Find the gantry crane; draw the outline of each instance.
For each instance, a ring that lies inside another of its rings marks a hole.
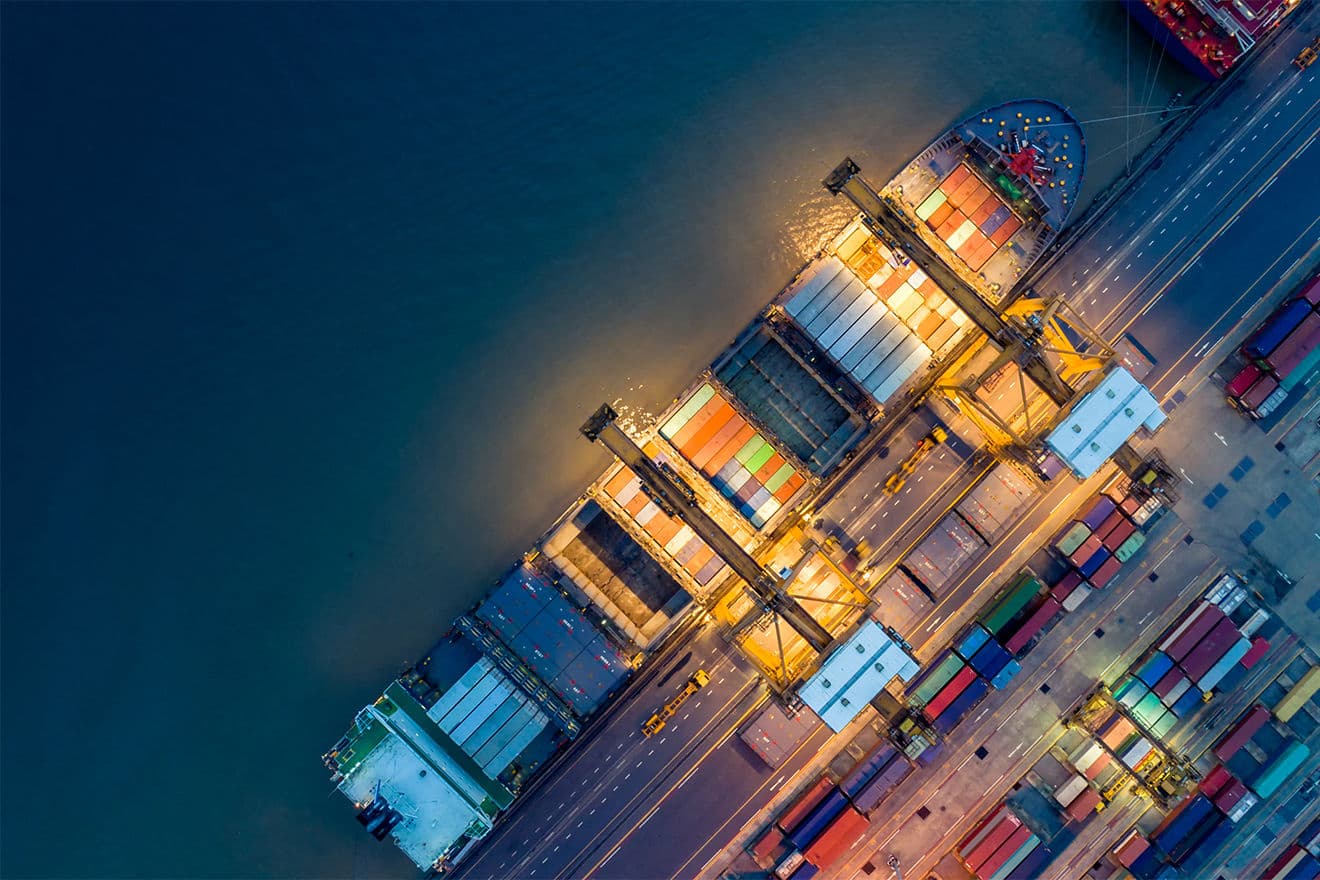
[[[700,506],[695,493],[673,469],[656,463],[617,425],[617,412],[608,404],[603,404],[580,429],[591,442],[599,441],[631,469],[641,482],[642,490],[666,513],[683,521],[745,582],[748,588],[766,609],[783,618],[817,652],[823,652],[833,640],[829,632],[785,591],[788,580],[762,566]]]
[[[938,387],[954,398],[972,404],[991,425],[1024,446],[1026,442],[974,393],[987,379],[1013,362],[1060,408],[1067,406],[1082,392],[1071,383],[1106,366],[1115,352],[1059,299],[1047,300],[1026,296],[1026,290],[1011,290],[998,306],[992,304],[924,239],[915,223],[899,208],[860,177],[860,167],[850,158],[845,158],[822,182],[834,195],[846,195],[858,208],[868,229],[887,245],[907,255],[953,301],[1000,350],[991,364],[965,385],[947,384]],[[1088,344],[1085,352],[1079,350],[1073,336]],[[1053,355],[1059,365],[1053,364],[1047,355]]]

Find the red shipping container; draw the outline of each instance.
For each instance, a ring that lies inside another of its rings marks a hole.
[[[1094,781],[1113,760],[1111,754],[1106,750],[1088,767],[1084,774],[1088,780]]]
[[[1088,788],[1079,795],[1069,806],[1065,811],[1069,818],[1075,821],[1083,821],[1093,812],[1101,800],[1100,794],[1093,789]]]
[[[943,240],[947,240],[962,224],[967,219],[961,212],[955,210],[940,226],[936,231],[937,235]]]
[[[975,671],[970,666],[964,666],[922,710],[928,719],[932,721],[958,697],[977,676]]]
[[[784,842],[783,834],[776,826],[772,825],[755,842],[750,850],[755,861],[763,867],[773,864],[772,859],[776,851]]]
[[[965,180],[972,174],[968,166],[964,164],[958,164],[941,183],[939,188],[947,194],[953,191]]]
[[[1287,378],[1311,352],[1320,346],[1320,314],[1312,313],[1295,329],[1280,344],[1265,360],[1275,377],[1281,380]]]
[[[865,832],[869,826],[868,820],[853,807],[849,806],[833,820],[807,848],[804,852],[806,860],[822,870],[828,868],[848,851]]]
[[[1185,673],[1194,681],[1201,679],[1218,661],[1240,637],[1236,627],[1230,619],[1223,618],[1208,635],[1178,662]]]
[[[1010,216],[991,236],[991,240],[998,246],[1003,246],[1022,225],[1021,221],[1015,216]]]
[[[1306,284],[1300,292],[1297,298],[1305,300],[1313,306],[1320,305],[1320,275],[1318,275]]]
[[[1018,828],[980,867],[976,873],[980,878],[990,878],[1023,846],[1032,835],[1031,829],[1024,826]]]
[[[1095,534],[1100,535],[1103,544],[1105,539],[1114,528],[1125,519],[1121,511],[1115,509],[1104,519],[1099,528],[1095,530]],[[1106,542],[1105,546],[1109,546]]]
[[[1239,662],[1245,669],[1250,669],[1261,659],[1268,650],[1269,646],[1269,642],[1262,636],[1258,636],[1252,640],[1251,646],[1247,653],[1243,656]]]
[[[1155,694],[1162,699],[1172,692],[1175,687],[1186,678],[1182,671],[1175,667],[1167,672],[1152,689]]]
[[[974,270],[979,271],[982,266],[994,255],[998,248],[993,242],[986,239],[973,253],[966,261],[969,266]]]
[[[971,852],[966,859],[966,864],[973,874],[978,873],[980,867],[989,860],[1000,847],[1021,828],[1020,820],[1015,816],[1009,814]]]
[[[998,807],[978,823],[959,844],[958,854],[964,861],[976,847],[990,834],[1002,819],[1012,814],[1008,806],[1001,803]]]
[[[1085,582],[1081,574],[1074,569],[1070,569],[1063,576],[1053,587],[1051,594],[1061,602],[1069,595],[1080,585]]]
[[[944,222],[945,222],[955,209],[952,205],[946,201],[936,209],[926,221],[928,226],[933,229],[937,229]]]
[[[1101,589],[1105,586],[1117,575],[1121,568],[1122,564],[1117,557],[1111,557],[1105,561],[1095,573],[1091,575],[1090,582],[1095,589]]]
[[[1274,376],[1264,375],[1246,392],[1239,398],[1240,404],[1248,410],[1254,410],[1262,404],[1278,387],[1278,381]]]
[[[970,216],[970,219],[980,228],[989,217],[997,210],[1001,203],[987,190],[985,200],[981,202]]]
[[[1263,727],[1270,717],[1270,710],[1258,704],[1219,740],[1213,750],[1214,755],[1221,761],[1227,761],[1231,758]]]
[[[1239,780],[1233,778],[1218,794],[1214,799],[1215,806],[1226,815],[1232,810],[1247,792],[1247,786]]]
[[[834,785],[827,776],[822,776],[815,784],[802,792],[799,796],[779,817],[776,823],[781,830],[791,832],[800,821],[823,800]]]
[[[1103,546],[1112,551],[1117,550],[1119,546],[1136,532],[1136,526],[1130,521],[1125,518],[1102,539]]]
[[[1093,534],[1082,543],[1074,553],[1069,556],[1069,560],[1076,566],[1080,566],[1093,556],[1102,547],[1102,543],[1100,539],[1097,535]]]
[[[1214,767],[1198,785],[1199,790],[1208,797],[1212,799],[1235,777],[1221,764]]]
[[[1113,851],[1118,864],[1125,868],[1130,868],[1137,858],[1149,848],[1150,843],[1134,829],[1122,843]]]
[[[1176,662],[1184,658],[1224,617],[1223,612],[1216,606],[1205,603],[1197,610],[1195,619],[1191,623],[1179,636],[1166,646],[1163,644],[1159,647]]]
[[[1053,596],[1048,596],[1040,606],[1004,644],[1004,648],[1011,654],[1016,654],[1033,638],[1040,633],[1054,616],[1061,611],[1061,603]]]
[[[1130,516],[1135,514],[1141,508],[1141,502],[1136,498],[1129,496],[1120,503],[1120,509],[1126,514]]]
[[[1227,396],[1237,399],[1250,388],[1262,375],[1262,370],[1254,363],[1250,363],[1239,371],[1229,383],[1226,389]]]
[[[973,191],[963,202],[961,209],[978,226],[993,212],[993,208],[978,220],[977,216],[981,214],[983,207],[990,198],[990,191],[982,186]]]

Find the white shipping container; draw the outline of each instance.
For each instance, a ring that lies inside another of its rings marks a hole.
[[[1153,749],[1153,744],[1143,736],[1121,758],[1122,762],[1129,768],[1135,768]]]
[[[1082,603],[1093,591],[1089,585],[1081,584],[1063,601],[1062,606],[1065,611],[1070,613],[1076,610]]]
[[[1220,606],[1226,615],[1232,614],[1245,600],[1247,596],[1247,591],[1243,588],[1238,587]]]
[[[1232,574],[1225,573],[1218,579],[1205,596],[1206,600],[1214,604],[1219,604],[1231,594],[1240,584]]]
[[[1057,788],[1053,795],[1055,800],[1063,807],[1069,806],[1087,787],[1087,781],[1083,776],[1075,775]]]
[[[1090,741],[1088,745],[1083,746],[1077,753],[1070,758],[1070,762],[1078,772],[1084,773],[1099,759],[1104,752],[1103,747],[1095,741]]]
[[[1227,816],[1232,822],[1237,823],[1258,803],[1259,799],[1253,792],[1247,792],[1242,798],[1233,808]]]
[[[1243,636],[1249,637],[1253,636],[1270,617],[1269,611],[1263,609],[1259,609],[1239,628]]]
[[[776,868],[774,875],[779,880],[787,880],[805,860],[804,855],[799,851],[795,850],[784,857]]]

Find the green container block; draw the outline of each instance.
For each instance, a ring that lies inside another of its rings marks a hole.
[[[914,705],[923,706],[928,703],[961,669],[964,665],[963,660],[955,655],[950,655],[936,667],[935,671],[917,688],[909,702]]]
[[[1029,572],[1024,572],[1002,598],[990,606],[989,610],[982,613],[981,622],[992,635],[997,635],[1043,590],[1043,586],[1037,578]]]
[[[767,445],[765,440],[758,434],[752,437],[735,455],[735,459],[744,467],[748,467],[748,462]]]
[[[1130,709],[1134,707],[1150,693],[1149,688],[1137,678],[1129,676],[1113,691],[1114,699],[1121,705]]]
[[[1056,549],[1065,556],[1069,556],[1077,550],[1091,535],[1091,529],[1083,523],[1077,522],[1072,525],[1056,543]]]
[[[1144,545],[1146,538],[1145,534],[1141,532],[1136,532],[1121,544],[1115,553],[1115,557],[1122,563],[1128,562],[1141,548]]]
[[[1148,729],[1152,729],[1154,724],[1167,711],[1155,693],[1149,693],[1138,702],[1133,710],[1133,714],[1140,723]]]
[[[765,484],[766,490],[772,493],[777,492],[788,480],[794,474],[794,466],[790,463],[784,463],[770,478]]]
[[[754,474],[770,460],[774,456],[775,451],[772,445],[766,442],[761,449],[756,452],[745,464],[745,467]]]

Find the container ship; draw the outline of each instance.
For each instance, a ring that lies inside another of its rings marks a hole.
[[[730,626],[756,609],[730,565],[629,467],[617,458],[477,605],[355,717],[348,731],[323,758],[337,789],[355,805],[357,821],[376,839],[391,839],[422,871],[448,871],[476,848],[527,783],[568,746],[679,627],[697,615]],[[794,595],[818,599],[811,613],[836,643],[867,624],[848,573],[802,533],[799,514],[818,487],[922,380],[948,365],[940,360],[974,325],[906,255],[876,238],[858,216],[831,241],[650,426],[630,431],[643,453],[687,490],[714,523],[771,571],[793,571]],[[895,175],[883,191],[944,260],[991,295],[1011,286],[1055,239],[1076,203],[1086,160],[1079,122],[1059,104],[1028,99],[995,106],[950,128]],[[821,655],[796,634],[752,626],[736,637],[743,653],[783,688],[800,681]],[[896,665],[915,675],[915,661]]]
[[[1212,81],[1221,78],[1247,53],[1268,30],[1278,25],[1289,11],[1297,5],[1296,0],[1123,0],[1123,4],[1131,16],[1146,29],[1165,50],[1201,80]]]

